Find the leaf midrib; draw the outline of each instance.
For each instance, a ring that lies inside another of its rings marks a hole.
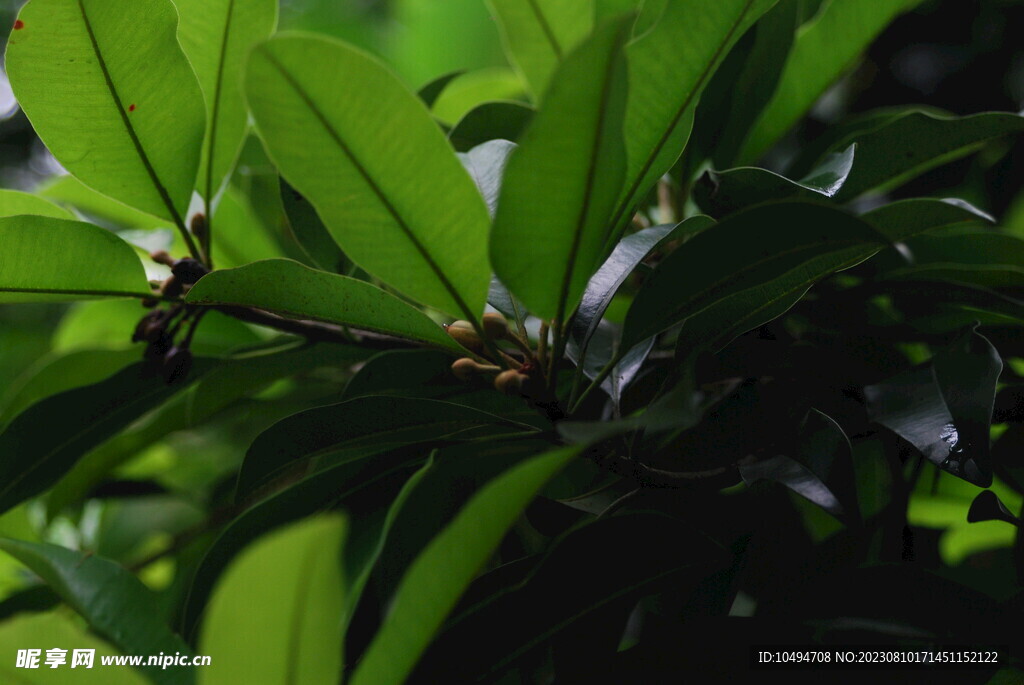
[[[717,47],[712,57],[703,68],[697,80],[673,118],[670,126],[666,128],[661,137],[630,186],[628,192],[623,196],[622,203],[615,213],[613,220],[609,225],[611,231],[616,231],[615,227],[621,222],[623,214],[627,211],[635,193],[669,138],[696,97],[696,93],[700,90],[724,51],[725,47],[732,39],[739,26],[748,13],[755,0],[748,0],[722,40]]]
[[[556,319],[561,325],[565,316],[569,291],[577,266],[577,260],[583,232],[591,213],[592,199],[597,172],[597,160],[604,148],[601,143],[607,124],[608,102],[611,96],[611,87],[617,62],[617,50],[613,49],[609,54],[604,70],[598,118],[593,137],[583,197],[559,294]],[[618,46],[622,28],[614,41]]]
[[[114,84],[85,7],[84,0],[78,0],[79,9],[92,47],[106,84],[109,93],[118,111],[122,122],[139,158],[166,208],[170,213],[172,219],[177,226],[184,227],[184,223],[167,190],[152,164],[135,130],[125,109]]]
[[[563,52],[551,25],[536,0],[527,0],[527,3],[534,14],[541,29],[551,46],[557,60],[561,61],[563,57]]]
[[[235,0],[229,0],[222,37],[212,105],[210,126],[209,147],[206,163],[206,202],[208,206],[208,213],[212,213],[209,208],[213,201],[213,171],[216,148],[217,133],[219,126],[219,115],[222,95],[223,81],[227,51],[234,14]]]
[[[430,253],[414,233],[403,217],[342,138],[325,115],[302,86],[267,47],[264,43],[258,49],[309,109],[333,141],[347,158],[384,208],[392,217],[400,229],[435,275],[464,316],[471,321],[475,321],[477,317],[468,306],[458,291],[440,268]]]

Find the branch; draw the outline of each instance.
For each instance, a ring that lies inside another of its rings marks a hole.
[[[355,344],[376,349],[413,348],[423,346],[403,338],[367,331],[358,331],[358,337],[354,338],[349,330],[341,326],[314,321],[289,319],[261,310],[237,306],[214,306],[216,310],[242,321],[275,329],[283,332],[301,336],[315,342],[327,342],[345,344]]]
[[[615,474],[634,481],[642,488],[678,489],[692,485],[697,481],[708,479],[723,475],[733,469],[735,465],[726,466],[700,471],[668,471],[654,468],[629,458],[613,454],[593,454],[588,456],[596,465]]]

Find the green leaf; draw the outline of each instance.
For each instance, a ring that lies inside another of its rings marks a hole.
[[[708,171],[698,180],[694,190],[694,199],[702,210],[713,216],[720,218],[733,212],[764,202],[783,199],[820,200],[835,197],[842,189],[855,164],[854,159],[856,144],[851,144],[845,151],[832,155],[800,181],[794,181],[768,170],[752,167],[742,167],[721,171]]]
[[[142,265],[132,248],[112,233],[90,224],[41,216],[0,217],[0,242],[4,247],[3,259],[0,263],[0,302],[61,301],[102,297],[149,297],[152,293]]]
[[[218,268],[226,268],[237,267],[257,261],[284,257],[283,251],[269,231],[256,215],[247,198],[230,186],[223,192],[214,217],[216,236],[212,245],[213,260]]]
[[[128,365],[138,360],[139,355],[137,350],[79,350],[63,354],[58,353],[49,355],[25,372],[19,382],[10,387],[0,402],[0,426],[6,425],[23,410],[46,397],[74,388],[99,382]]]
[[[892,187],[931,168],[966,155],[988,140],[999,136],[1024,132],[1024,116],[1008,113],[986,113],[963,117],[947,117],[917,110],[898,117],[871,131],[850,136],[857,144],[857,161],[837,198],[841,201],[851,200],[872,189]]]
[[[253,307],[269,311],[288,318],[309,319],[380,332],[427,343],[434,346],[458,352],[463,351],[443,330],[422,312],[377,287],[363,281],[311,269],[293,261],[280,259],[262,261],[234,269],[217,270],[202,278],[189,292],[185,300],[190,304]]]
[[[920,4],[921,0],[877,0],[867,3],[838,0],[827,3],[815,18],[800,28],[794,45],[789,55],[778,86],[771,101],[762,111],[739,156],[740,164],[754,163],[805,114],[832,83],[851,68],[861,53],[894,18]]]
[[[20,215],[37,215],[55,218],[72,220],[76,218],[72,213],[39,196],[19,191],[2,189],[0,193],[0,217],[8,217]]]
[[[206,129],[196,187],[205,199],[208,208],[214,205],[238,158],[248,129],[248,116],[241,88],[241,76],[244,62],[253,45],[273,34],[277,21],[278,1],[270,0],[174,0],[180,17],[178,34],[181,46],[192,65],[205,97],[206,109]]]
[[[602,519],[574,528],[554,541],[540,560],[522,560],[527,569],[517,575],[510,563],[491,572],[501,578],[499,587],[488,592],[487,575],[470,589],[476,601],[466,604],[428,651],[417,673],[426,683],[449,679],[455,682],[501,682],[497,676],[517,663],[525,662],[559,638],[565,644],[585,644],[589,654],[592,646],[580,635],[596,624],[609,622],[607,610],[627,612],[641,597],[654,595],[663,589],[692,587],[713,571],[724,568],[728,561],[725,551],[700,532],[661,513],[632,512]],[[674,544],[663,544],[667,536]],[[500,632],[502,639],[493,639]]]
[[[468,113],[484,103],[494,101],[516,101],[524,98],[523,85],[518,75],[508,67],[490,67],[461,74],[450,83],[437,98],[431,109],[435,118],[444,125],[451,126],[458,122]]]
[[[32,543],[0,537],[0,549],[13,556],[39,576],[68,604],[85,619],[94,630],[126,654],[148,655],[181,653],[189,655],[193,651],[161,621],[162,612],[156,596],[128,571],[111,561],[54,545]],[[194,682],[195,672],[189,669],[164,669],[154,666],[139,666],[139,670],[155,682],[168,685]]]
[[[661,262],[641,287],[627,315],[622,346],[631,346],[742,292],[744,308],[756,309],[803,291],[824,276],[859,263],[887,245],[884,237],[870,225],[841,211],[818,205],[794,202],[758,206],[731,216],[722,222],[700,233]],[[734,311],[721,323],[732,325],[737,317]]]
[[[201,669],[199,683],[209,685],[255,682],[276,685],[335,682],[342,667],[342,615],[344,607],[343,582],[340,560],[347,525],[340,515],[331,515],[303,521],[263,537],[244,550],[232,563],[218,583],[206,612],[199,643],[199,652],[216,656],[208,667]]]
[[[111,225],[119,227],[142,229],[156,229],[161,228],[173,230],[174,225],[166,220],[132,208],[116,200],[101,194],[85,185],[73,176],[66,175],[57,177],[43,184],[36,191],[40,196],[79,212],[90,220],[95,220],[103,225]]]
[[[465,152],[490,140],[501,139],[516,142],[527,127],[535,114],[534,109],[524,104],[513,102],[500,101],[482,104],[466,114],[452,129],[448,136],[453,147],[460,152]]]
[[[293,344],[283,349],[260,350],[223,360],[217,367],[199,380],[189,398],[190,402],[189,413],[196,424],[240,399],[256,396],[260,391],[279,379],[302,375],[320,368],[336,368],[345,369],[366,360],[372,351],[353,345],[304,343],[297,346]]]
[[[890,203],[865,213],[861,218],[873,225],[892,242],[899,242],[928,230],[953,226],[995,222],[990,215],[962,200],[954,199],[913,198]]]
[[[503,42],[510,59],[521,73],[536,101],[543,97],[554,73],[566,56],[585,39],[592,29],[594,17],[593,0],[489,0],[488,4],[501,25]]]
[[[193,576],[182,611],[182,624],[187,634],[195,633],[215,583],[232,559],[252,541],[279,527],[318,512],[334,509],[344,509],[352,520],[368,522],[379,513],[383,515],[393,494],[398,492],[412,471],[422,463],[426,455],[396,450],[373,459],[345,462],[312,475],[278,492],[248,509],[228,525],[208,549]],[[356,528],[352,533],[357,534],[361,528]]]
[[[657,25],[628,46],[630,93],[625,124],[625,134],[628,160],[624,192],[614,213],[616,228],[623,223],[640,197],[671,168],[686,146],[699,96],[731,47],[757,19],[774,5],[777,0],[719,0],[715,2],[681,2],[647,3],[637,23],[648,26],[663,10]]]
[[[39,136],[61,164],[84,183],[131,206],[182,225],[188,208],[197,171],[204,128],[203,96],[193,72],[176,39],[177,13],[170,0],[31,0],[18,15],[22,28],[11,34],[5,63],[14,93]]]
[[[566,448],[536,457],[512,468],[483,487],[462,509],[449,526],[437,535],[413,563],[399,585],[384,623],[360,662],[351,680],[352,685],[397,685],[404,682],[421,655],[470,582],[510,528],[539,490],[572,460],[577,457],[578,449]]]
[[[625,61],[621,49],[628,28],[624,20],[604,24],[577,50],[570,54],[554,77],[542,109],[538,112],[507,165],[490,244],[491,262],[499,279],[538,316],[547,319],[564,319],[575,307],[593,271],[604,256],[608,219],[620,189],[625,160],[621,129],[627,91]]]
[[[770,100],[780,78],[795,37],[801,0],[782,0],[769,11],[747,32],[730,52],[701,97],[685,159],[689,164],[680,178],[687,179],[704,159],[711,158],[716,168],[729,168],[735,164],[736,157],[746,137],[764,105]]]
[[[0,677],[7,683],[22,685],[145,685],[151,682],[130,668],[98,668],[104,657],[120,655],[108,644],[90,635],[71,618],[57,612],[38,614],[23,614],[0,624],[0,648],[4,653],[14,655],[18,650],[27,648],[46,649],[45,645],[58,645],[67,651],[67,663],[57,672],[45,666],[45,650],[40,656],[38,669],[16,668],[14,658],[5,661],[0,667]],[[79,665],[71,669],[74,650],[95,650],[92,669]]]
[[[620,287],[649,254],[660,245],[673,240],[685,240],[713,225],[715,220],[698,214],[674,226],[668,225],[657,226],[641,230],[622,239],[605,262],[590,280],[573,321],[572,339],[586,352],[586,344],[597,328],[604,314]]]
[[[67,391],[47,398],[19,414],[0,435],[0,512],[5,511],[28,498],[40,494],[60,479],[82,456],[188,385],[187,381],[167,385],[159,374],[147,365],[140,363],[128,367],[101,382]],[[207,365],[196,362],[187,380],[193,380],[203,373]]]
[[[418,96],[428,108],[432,107],[434,103],[448,85],[456,78],[465,73],[465,69],[459,69],[442,75],[432,80],[420,88],[417,92]]]
[[[235,498],[244,501],[283,474],[292,475],[303,470],[318,469],[347,458],[355,458],[411,444],[445,440],[450,437],[460,440],[498,432],[534,431],[532,427],[470,407],[438,400],[406,397],[367,396],[304,411],[287,418],[261,433],[249,448],[239,473]]]
[[[852,523],[860,520],[855,481],[853,453],[849,440],[839,425],[830,417],[812,408],[805,417],[789,453],[739,465],[739,472],[747,484],[763,479],[777,481],[819,506],[842,521]]]
[[[287,230],[308,258],[310,265],[325,271],[336,273],[344,273],[351,265],[320,219],[311,203],[282,178],[280,182],[281,199],[285,214]]]
[[[343,44],[320,38],[294,36],[273,38],[254,49],[245,75],[248,101],[269,154],[290,184],[310,201],[344,252],[360,267],[414,299],[452,315],[475,320],[483,310],[489,277],[486,248],[488,217],[484,202],[421,101],[376,59]]]

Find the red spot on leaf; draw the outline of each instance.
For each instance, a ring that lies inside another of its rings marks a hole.
[[[20,19],[15,21],[14,25],[14,29],[16,30],[20,30],[25,27],[24,26],[24,22]]]
[[[131,112],[135,111],[136,107],[136,105],[135,104],[131,104],[129,107],[129,112]]]

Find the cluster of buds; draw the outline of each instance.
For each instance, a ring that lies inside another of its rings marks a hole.
[[[479,377],[493,378],[494,388],[510,396],[535,397],[544,391],[544,381],[541,367],[528,343],[511,330],[505,317],[499,313],[487,313],[482,318],[479,331],[469,321],[458,320],[445,327],[450,336],[462,346],[479,357],[491,362],[499,360],[492,359],[493,354],[498,354],[509,368],[505,370],[493,363],[481,363],[472,358],[466,357],[456,360],[452,365],[453,375],[466,382]],[[513,344],[523,355],[522,359],[514,357],[499,348],[497,344],[504,342]],[[486,340],[479,335],[481,330]]]
[[[176,304],[168,308],[161,308],[157,299],[142,302],[151,310],[138,322],[131,341],[148,343],[143,357],[163,378],[167,384],[171,384],[187,376],[192,367],[193,356],[189,348],[192,336],[188,334],[182,342],[176,343],[174,338],[184,322],[190,318],[191,313],[184,305]],[[172,273],[165,281],[153,283],[155,290],[164,298],[180,297],[196,282],[210,271],[201,262],[189,257],[175,260],[167,252],[160,250],[150,255],[154,262],[168,266]]]

